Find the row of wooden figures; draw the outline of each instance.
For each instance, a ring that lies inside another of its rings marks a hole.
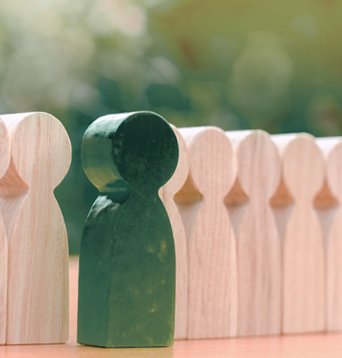
[[[79,276],[78,343],[108,347],[134,347],[171,345],[174,337],[180,339],[225,337],[342,330],[342,260],[338,259],[341,251],[342,219],[339,204],[342,199],[342,140],[338,138],[316,139],[306,134],[271,136],[262,131],[224,132],[217,127],[173,128],[160,116],[151,112],[134,112],[102,117],[93,122],[84,134],[81,151],[84,172],[100,193],[87,217],[81,243]],[[64,219],[52,192],[66,174],[71,162],[71,146],[67,132],[56,118],[46,113],[28,113],[0,116],[0,344],[64,343],[68,336],[68,246]]]
[[[271,136],[262,130],[226,132],[214,127],[174,128],[178,140],[180,151],[178,167],[170,180],[160,191],[160,195],[169,214],[173,229],[177,259],[176,338],[206,338],[284,334],[342,330],[342,208],[342,137],[317,139],[307,134],[288,134]]]

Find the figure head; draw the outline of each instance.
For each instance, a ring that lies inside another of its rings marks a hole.
[[[231,143],[223,131],[216,127],[198,127],[187,131],[189,139],[190,167],[190,176],[198,191],[206,196],[219,197],[224,198],[229,192],[236,178],[236,160]]]
[[[44,185],[53,189],[60,183],[65,176],[70,166],[71,160],[71,146],[68,134],[60,121],[53,116],[46,113],[37,112],[35,113],[24,113],[12,115],[5,115],[2,118],[9,130],[11,141],[11,166],[9,175],[20,178],[28,187]]]
[[[5,174],[9,166],[10,162],[10,145],[8,132],[6,127],[3,121],[1,119],[0,122],[0,178],[2,178]]]
[[[82,162],[86,175],[93,184],[101,193],[114,193],[118,195],[127,193],[127,190],[134,190],[142,193],[151,192],[157,192],[159,188],[167,182],[176,168],[178,160],[178,148],[176,136],[168,123],[156,113],[144,111],[140,112],[126,113],[102,117],[91,124],[85,133],[82,144]]]
[[[238,176],[242,188],[248,197],[257,197],[259,196],[268,200],[276,191],[280,181],[281,173],[281,166],[279,154],[275,145],[268,134],[261,130],[255,130],[246,135],[241,141],[237,148],[238,168]]]
[[[283,154],[283,172],[284,180],[288,189],[294,197],[305,197],[311,200],[319,191],[323,186],[325,174],[325,165],[323,155],[315,141],[314,137],[308,134],[298,134],[287,146]]]

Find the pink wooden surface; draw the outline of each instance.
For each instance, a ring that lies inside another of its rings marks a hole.
[[[42,357],[46,358],[63,357],[96,357],[149,358],[197,358],[201,357],[210,358],[294,358],[342,358],[342,334],[328,334],[299,336],[248,338],[242,338],[218,340],[177,341],[172,348],[136,349],[109,349],[86,347],[80,346],[75,343],[76,331],[77,282],[77,259],[71,259],[70,264],[70,341],[65,345],[31,346],[4,346],[0,347],[0,358],[32,357],[37,358]]]

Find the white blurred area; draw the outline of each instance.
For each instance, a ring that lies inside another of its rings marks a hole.
[[[79,107],[81,103],[89,106],[97,100],[97,89],[92,84],[99,75],[104,75],[109,78],[124,79],[128,72],[132,77],[132,69],[137,71],[136,76],[141,76],[141,69],[139,65],[149,39],[146,35],[147,20],[146,9],[159,4],[164,1],[99,0],[95,1],[85,0],[80,1],[58,0],[1,0],[0,9],[0,112],[24,111],[45,108],[47,102],[51,108]]]

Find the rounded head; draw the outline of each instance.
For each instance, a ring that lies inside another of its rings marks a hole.
[[[60,183],[65,176],[70,166],[71,160],[71,146],[68,134],[60,121],[50,114],[44,113],[31,113],[29,114],[19,114],[5,121],[7,127],[11,127],[11,120],[16,121],[16,125],[11,128],[11,157],[13,166],[18,176],[29,186],[34,184],[48,186],[54,188]]]
[[[244,192],[249,196],[258,194],[267,199],[269,199],[276,191],[280,181],[281,170],[279,154],[276,147],[266,132],[260,130],[256,130],[249,133],[240,141],[237,147],[238,169],[238,176],[240,184]]]
[[[205,196],[214,195],[219,195],[223,197],[228,194],[236,178],[236,159],[230,142],[223,131],[218,128],[213,127],[203,128],[197,134],[192,137],[189,147],[190,159],[190,173],[192,182],[196,185],[197,189]]]
[[[139,192],[157,192],[159,188],[167,182],[176,168],[178,160],[178,146],[176,137],[171,127],[162,117],[155,113],[146,111],[142,112],[127,113],[102,117],[91,124],[84,135],[82,145],[82,161],[86,175],[89,179],[100,192],[118,192],[127,190],[127,185]]]
[[[324,159],[320,150],[313,137],[307,134],[301,134],[290,141],[283,153],[283,175],[285,184],[289,191],[295,196],[313,198],[322,187],[324,182],[325,170]]]
[[[186,145],[185,141],[180,133],[177,128],[171,125],[172,128],[176,136],[178,144],[179,152],[179,156],[178,163],[176,169],[174,173],[168,182],[164,185],[163,189],[172,194],[176,194],[177,192],[181,190],[185,183],[189,174],[189,154]]]
[[[342,194],[342,140],[333,147],[327,157],[326,165],[327,179],[328,184],[331,191],[336,197],[340,199]]]
[[[10,141],[8,132],[6,127],[3,121],[0,118],[0,178],[4,176],[6,172],[9,167],[10,161]]]

